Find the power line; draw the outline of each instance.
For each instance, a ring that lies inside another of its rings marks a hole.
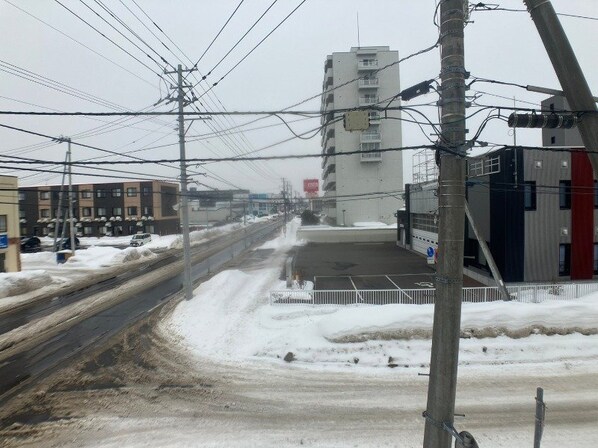
[[[87,162],[83,161],[68,162],[64,162],[44,160],[20,161],[9,160],[9,163],[26,164],[38,163],[58,165],[75,165],[79,166],[88,165],[110,165],[133,164],[150,164],[173,163],[180,163],[182,159],[158,159],[154,160],[140,159],[123,161],[119,160]],[[189,163],[198,162],[238,162],[251,161],[274,160],[301,159],[326,157],[326,155],[319,152],[310,154],[298,154],[275,156],[226,157],[210,158],[188,158],[184,160]],[[411,146],[384,148],[372,150],[359,150],[334,153],[334,157],[362,154],[379,153],[420,149],[438,149],[438,145],[415,145]]]
[[[275,27],[250,50],[247,54],[213,84],[202,96],[204,95],[215,87],[243,62],[245,60],[271,35],[289,18],[308,0],[302,0],[300,4],[296,7]]]
[[[141,81],[155,89],[156,85],[143,78],[111,59],[105,56],[83,43],[69,35],[60,30],[47,22],[41,19],[29,12],[14,4],[8,0],[4,0],[4,1],[20,11],[57,32],[74,42],[90,51],[98,56],[123,70],[136,78]]]
[[[220,35],[231,20],[234,16],[243,3],[244,1],[245,0],[241,0],[217,33],[210,43],[193,66],[193,68],[197,68],[198,65],[205,55],[209,50]]]
[[[470,3],[470,11],[483,12],[493,11],[516,12],[529,12],[525,9],[521,9],[505,8],[500,6],[500,4],[489,3],[487,4],[481,2],[477,3]],[[587,16],[583,15],[564,13],[555,13],[560,16],[598,21],[598,17]]]
[[[274,0],[270,5],[258,18],[244,34],[237,41],[219,61],[212,68],[206,75],[202,76],[202,79],[198,81],[196,85],[205,80],[224,60],[228,56],[244,39],[251,31],[261,20],[267,13],[277,2],[279,0]]]

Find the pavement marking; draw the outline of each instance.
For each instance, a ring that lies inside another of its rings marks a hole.
[[[363,298],[360,293],[359,293],[357,288],[351,277],[352,276],[348,276],[349,279],[355,290],[357,294],[362,303],[364,301]]]
[[[392,280],[388,275],[384,276],[398,289],[401,290],[401,288],[393,281]]]

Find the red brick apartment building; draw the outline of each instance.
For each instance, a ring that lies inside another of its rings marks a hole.
[[[137,233],[172,234],[180,232],[180,222],[177,204],[179,200],[179,188],[178,184],[154,180],[73,185],[74,207],[74,214],[78,236],[106,236],[132,235]],[[21,235],[26,236],[32,235],[43,236],[53,234],[55,230],[61,231],[68,203],[67,186],[65,186],[61,196],[61,185],[25,187],[19,188],[19,216]]]

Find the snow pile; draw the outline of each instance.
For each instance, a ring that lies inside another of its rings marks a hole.
[[[429,363],[433,317],[433,305],[398,305],[347,307],[269,306],[268,290],[282,287],[278,277],[280,269],[272,268],[246,274],[239,271],[224,271],[198,288],[192,301],[182,303],[163,324],[166,333],[180,335],[189,346],[201,356],[239,363],[261,361],[280,362],[288,352],[292,352],[297,364],[329,368],[378,368],[392,365],[421,368]],[[575,301],[558,301],[541,303],[497,302],[481,304],[464,303],[462,317],[461,364],[472,365],[583,360],[598,360],[598,293]]]
[[[255,276],[236,270],[222,272],[198,287],[195,291],[193,300],[180,303],[175,312],[164,324],[180,335],[200,353],[216,358],[227,359],[251,356],[267,342],[263,339],[264,334],[255,329],[256,313],[268,307],[267,290],[278,274],[275,270]]]
[[[201,243],[224,234],[230,233],[243,227],[241,223],[232,223],[221,226],[194,231],[190,232],[190,241],[191,245],[201,244]],[[151,243],[146,246],[153,248],[162,247],[170,249],[183,249],[183,242],[182,235],[170,235],[167,237],[161,237],[158,243],[153,241],[153,235]]]
[[[300,218],[294,218],[286,224],[286,228],[282,229],[280,234],[278,237],[268,241],[255,250],[265,249],[288,250],[293,246],[304,245],[305,242],[297,239],[297,231],[301,225],[301,221]]]
[[[0,273],[0,299],[7,297],[24,294],[31,291],[38,289],[53,283],[60,283],[59,279],[53,278],[49,273],[44,270],[32,270],[32,271],[9,273]]]

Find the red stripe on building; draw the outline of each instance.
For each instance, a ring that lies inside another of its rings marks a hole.
[[[587,154],[579,152],[571,152],[571,185],[572,189],[571,208],[571,280],[583,280],[592,279],[593,275],[594,211],[594,181],[592,168]]]

